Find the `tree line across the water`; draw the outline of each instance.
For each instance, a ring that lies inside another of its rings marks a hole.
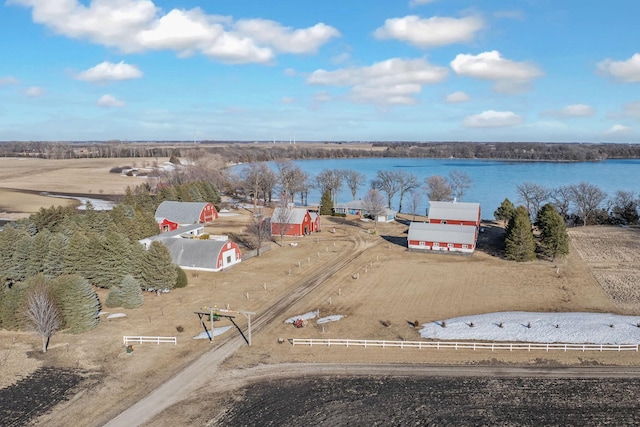
[[[286,144],[222,141],[202,141],[196,144],[188,142],[131,142],[115,141],[59,142],[40,141],[20,142],[6,141],[0,143],[0,157],[16,156],[54,159],[99,158],[188,157],[190,152],[198,152],[216,155],[226,162],[239,162],[243,163],[271,161],[286,159],[297,160],[306,159],[359,158],[373,157],[486,159],[536,161],[593,161],[607,159],[623,159],[640,158],[640,144],[586,143],[499,142],[404,142],[378,141],[365,144],[352,142],[337,142],[333,141],[306,143]]]

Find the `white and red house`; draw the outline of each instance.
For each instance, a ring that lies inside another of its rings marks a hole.
[[[158,207],[155,213],[156,221],[162,231],[172,231],[186,225],[209,223],[218,218],[218,213],[214,205],[208,202],[191,202],[163,201]]]
[[[463,225],[454,225],[438,223],[411,222],[408,233],[408,249],[415,250],[445,252],[452,252],[473,253],[476,247],[478,227]]]
[[[275,236],[283,235],[285,236],[296,237],[308,235],[315,231],[320,231],[316,226],[316,221],[312,221],[311,213],[306,208],[285,207],[276,207],[270,219],[271,229],[271,234]],[[317,226],[319,227],[319,215],[317,221]]]
[[[215,236],[215,238],[201,239],[204,234],[204,225],[195,224],[146,238],[139,241],[147,250],[153,241],[158,241],[168,248],[173,263],[185,270],[196,270],[216,272],[241,262],[242,258],[240,249],[237,243],[228,240],[228,236]]]
[[[473,253],[476,247],[479,228],[481,221],[480,203],[473,203],[433,201],[429,201],[429,222],[412,222],[409,228],[407,241],[409,250]]]

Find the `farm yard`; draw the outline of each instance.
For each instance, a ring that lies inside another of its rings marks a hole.
[[[218,273],[188,272],[189,286],[164,294],[146,293],[143,307],[124,311],[128,316],[106,320],[106,313],[97,328],[85,334],[56,333],[46,355],[38,354],[39,337],[32,333],[0,331],[0,387],[5,390],[43,367],[70,370],[83,377],[82,383],[73,385],[74,395],[60,394],[60,404],[32,421],[37,425],[68,425],[78,419],[92,420],[90,425],[101,425],[209,351],[214,351],[239,335],[233,328],[217,337],[212,345],[206,340],[193,340],[203,329],[194,311],[213,306],[256,312],[252,347],[243,346],[221,365],[220,374],[233,373],[225,381],[235,397],[217,411],[203,411],[202,401],[220,399],[204,389],[163,413],[161,421],[153,425],[177,425],[188,415],[201,425],[215,419],[241,423],[248,414],[241,404],[245,398],[249,409],[265,398],[263,388],[242,389],[242,373],[249,367],[290,363],[474,364],[521,365],[639,365],[636,352],[509,352],[359,348],[330,348],[290,346],[288,338],[340,338],[398,340],[421,340],[419,329],[409,325],[415,322],[422,324],[458,317],[508,311],[549,312],[588,312],[640,315],[640,294],[633,292],[640,268],[638,230],[633,228],[591,227],[570,229],[571,251],[567,259],[514,264],[499,257],[501,226],[493,221],[484,223],[476,252],[471,256],[415,253],[406,251],[406,226],[401,215],[398,222],[377,225],[377,235],[372,233],[373,224],[351,219],[323,217],[323,231],[307,237],[285,239],[285,245],[271,244],[272,250]],[[379,393],[380,384],[386,384],[397,395],[405,384],[408,395],[427,397],[419,393],[420,383],[376,378],[348,380],[343,385],[318,379],[306,385],[313,390],[368,389],[360,393],[363,399]],[[34,185],[26,173],[10,176],[3,172],[2,185],[12,188],[89,193],[92,186],[66,188],[56,180],[47,180],[47,173],[58,175],[64,172],[40,169]],[[353,260],[282,311],[268,311],[278,301],[292,294],[302,284],[350,256]],[[240,208],[214,222],[206,231],[217,234],[241,235],[253,217],[249,210]],[[556,397],[574,390],[596,399],[597,387],[619,386],[634,396],[636,384],[630,380],[625,383],[552,383]],[[122,344],[123,335],[176,336],[179,344],[139,344],[129,355]],[[322,324],[310,321],[300,329],[283,322],[292,316],[318,310],[318,317],[345,316],[338,321]],[[467,382],[470,391],[486,387],[501,391],[511,383],[481,379]],[[300,395],[301,380],[292,378],[281,386],[282,397]],[[103,185],[112,194],[122,194],[131,179]],[[111,158],[112,164],[101,164],[98,171],[106,181],[111,177],[107,171],[120,160]],[[523,406],[508,419],[496,418],[517,423],[529,411]],[[21,208],[7,205],[6,193],[0,195],[0,207],[19,213]],[[518,385],[543,389],[551,384],[531,380]],[[472,403],[474,394],[455,391],[456,398]],[[624,397],[608,396],[620,403],[621,414],[627,414]],[[344,397],[344,405],[361,402],[353,394]],[[439,379],[445,390],[456,390],[451,381]],[[245,329],[248,321],[239,315],[235,320]],[[593,419],[607,421],[607,415],[594,413]],[[102,302],[106,297],[106,290],[97,290]],[[271,316],[274,320],[261,324],[259,319]],[[482,397],[485,404],[498,394]],[[223,319],[216,327],[229,326]],[[336,409],[327,402],[324,410]],[[205,381],[215,383],[217,375]],[[524,395],[512,394],[515,401]]]

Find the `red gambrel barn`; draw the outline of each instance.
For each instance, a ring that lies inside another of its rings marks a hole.
[[[476,246],[478,228],[474,226],[462,225],[455,225],[436,223],[411,222],[408,233],[408,250],[459,252],[472,254]]]
[[[317,231],[315,226],[312,221],[310,213],[307,209],[301,208],[288,208],[276,207],[270,220],[271,224],[271,234],[279,236],[283,230],[285,236],[295,237],[307,235],[314,231]],[[284,219],[288,220],[285,222],[278,222]],[[318,227],[319,225],[319,217],[318,219]]]
[[[163,201],[158,207],[155,213],[155,219],[162,231],[173,231],[180,227],[200,223],[209,223],[218,218],[218,212],[213,204],[206,202],[191,202]]]
[[[436,224],[463,225],[479,227],[481,220],[481,211],[479,203],[435,201],[429,201],[430,208],[428,217],[429,223]]]

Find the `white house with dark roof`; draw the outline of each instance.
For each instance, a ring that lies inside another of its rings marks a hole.
[[[456,225],[437,223],[411,222],[408,233],[408,249],[413,250],[428,251],[473,253],[476,247],[478,227],[466,225]]]

